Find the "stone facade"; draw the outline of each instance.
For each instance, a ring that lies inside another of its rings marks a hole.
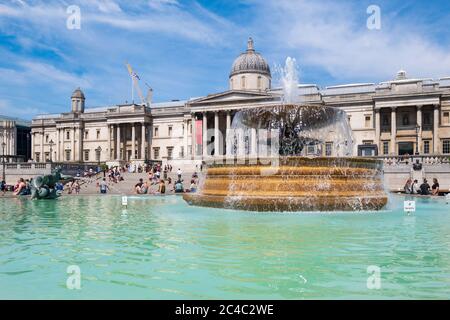
[[[31,128],[31,123],[23,120],[8,117],[0,116],[0,156],[5,156],[5,161],[9,162],[19,160],[17,159],[26,160],[31,156],[30,152],[31,140],[30,134]]]
[[[192,164],[194,159],[200,161],[206,157],[223,155],[227,154],[226,129],[230,127],[237,110],[280,101],[282,93],[280,88],[271,88],[270,70],[262,57],[254,51],[253,41],[249,40],[247,51],[240,55],[233,64],[230,76],[230,90],[194,99],[147,105],[128,104],[99,108],[84,108],[85,97],[79,88],[73,93],[70,113],[36,116],[32,122],[32,158],[38,162],[51,160],[61,162],[105,162],[113,164],[123,161],[141,162],[150,159]],[[353,84],[321,88],[315,85],[299,85],[298,92],[303,104],[324,105],[345,110],[353,133],[354,156],[362,156],[415,154],[428,155],[450,154],[450,77],[437,80],[408,78],[403,70],[393,80],[375,84]],[[325,155],[333,155],[332,147],[331,152],[326,154],[326,148],[321,149]]]

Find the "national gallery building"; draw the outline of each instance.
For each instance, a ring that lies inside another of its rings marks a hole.
[[[158,160],[192,164],[192,160],[198,160],[225,155],[229,149],[226,145],[226,133],[237,111],[247,108],[281,102],[282,90],[271,86],[271,72],[268,64],[261,54],[255,51],[251,37],[247,45],[247,50],[238,56],[233,63],[229,77],[229,90],[194,99],[161,103],[115,105],[98,108],[85,108],[85,94],[78,88],[71,95],[71,110],[65,113],[36,116],[32,121],[32,136],[31,157],[37,162],[104,162],[112,164],[125,161],[140,162],[147,160]],[[370,83],[333,86],[322,89],[315,85],[299,85],[298,93],[303,104],[328,106],[341,109],[346,112],[353,134],[353,156],[402,155],[408,154],[433,155],[450,154],[450,77],[437,80],[408,78],[405,71],[399,71],[394,79],[377,84]],[[306,148],[305,155],[333,156],[335,151],[332,140],[321,148]]]

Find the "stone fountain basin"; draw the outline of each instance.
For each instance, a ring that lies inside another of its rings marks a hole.
[[[182,197],[190,204],[199,206],[256,211],[346,211],[381,210],[387,203],[387,196],[383,186],[382,175],[383,161],[363,158],[332,158],[283,157],[275,159],[227,159],[222,163],[206,163],[207,167],[204,184],[197,194],[186,194]]]

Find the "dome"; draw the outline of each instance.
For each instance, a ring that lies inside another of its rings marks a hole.
[[[237,74],[244,73],[257,73],[266,75],[271,77],[270,69],[265,59],[258,53],[254,49],[253,43],[253,39],[250,37],[248,41],[247,51],[241,54],[237,57],[233,63],[230,75],[230,77]]]
[[[71,98],[84,99],[85,99],[84,93],[83,93],[79,87],[72,93],[72,94]]]

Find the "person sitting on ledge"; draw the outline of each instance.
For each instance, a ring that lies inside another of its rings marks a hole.
[[[417,178],[416,181],[415,179],[412,185],[412,193],[415,194],[420,194],[420,188],[418,182]]]
[[[439,194],[439,184],[437,179],[435,177],[433,180],[432,191],[432,195],[434,196],[438,196]]]
[[[15,189],[14,194],[15,195],[24,195],[26,191],[26,186],[25,182],[23,178],[20,178],[18,182],[17,188]]]
[[[158,189],[158,193],[162,194],[166,194],[165,193],[166,188],[165,183],[163,179],[161,179],[159,185]]]
[[[1,180],[0,186],[0,190],[2,193],[2,195],[5,195],[7,187],[6,184],[7,183],[3,180],[2,182]]]
[[[147,194],[149,189],[149,186],[147,182],[145,181],[142,185],[140,190],[140,194]]]
[[[424,177],[423,182],[420,186],[420,192],[421,190],[420,194],[423,195],[428,195],[430,194],[429,190],[430,192],[430,187],[426,179]]]
[[[192,179],[191,182],[190,188],[190,192],[196,192],[197,190],[197,186],[194,179]]]
[[[184,191],[184,189],[182,181],[180,179],[178,180],[177,180],[174,186],[174,192],[177,193],[183,193]]]
[[[136,195],[137,194],[141,194],[141,189],[143,185],[143,180],[144,179],[140,178],[138,183],[136,184],[134,188],[135,188]]]
[[[412,184],[412,180],[409,178],[406,182],[404,186],[404,192],[407,194],[411,194],[413,193]]]

